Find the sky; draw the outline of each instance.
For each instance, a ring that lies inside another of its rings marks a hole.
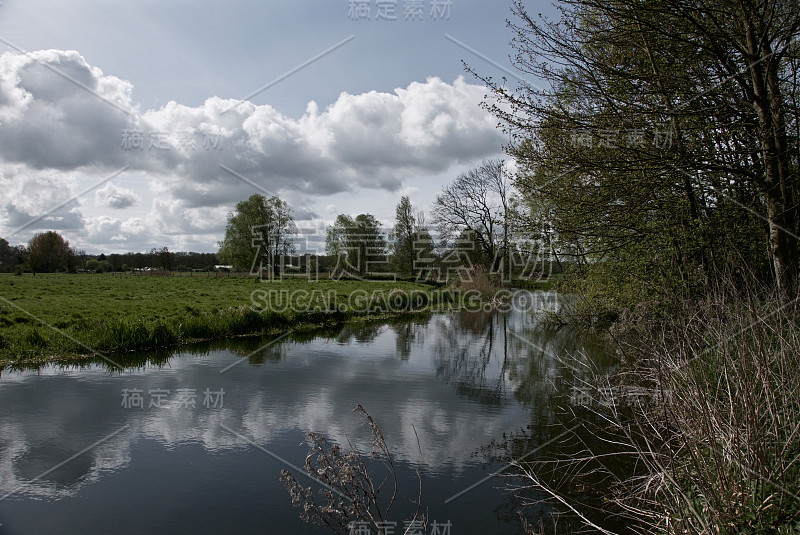
[[[215,252],[224,234],[227,214],[251,194],[278,195],[288,203],[310,251],[324,252],[324,228],[339,214],[372,213],[389,229],[400,197],[408,194],[415,210],[428,211],[439,189],[484,158],[501,157],[507,138],[481,103],[490,98],[481,82],[465,71],[464,62],[493,79],[508,78],[510,87],[519,83],[510,60],[510,0],[371,0],[223,1],[2,0],[0,7],[0,236],[14,245],[27,242],[37,231],[56,230],[74,246],[91,254],[137,251],[166,246],[173,251]],[[552,15],[553,7],[528,1],[529,10]]]

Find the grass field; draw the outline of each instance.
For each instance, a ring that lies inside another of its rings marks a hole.
[[[77,358],[97,352],[120,353],[129,351],[173,347],[204,340],[214,340],[238,336],[267,334],[289,330],[306,330],[350,320],[421,310],[440,301],[444,294],[456,299],[451,293],[434,290],[431,286],[409,282],[287,280],[265,283],[246,277],[173,277],[95,274],[26,274],[19,276],[0,274],[0,366]]]

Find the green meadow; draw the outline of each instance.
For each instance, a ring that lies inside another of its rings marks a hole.
[[[423,310],[443,301],[456,302],[459,295],[414,282],[333,280],[291,280],[262,282],[249,277],[155,276],[108,274],[26,274],[22,275],[0,274],[0,366],[60,360],[73,360],[99,352],[110,354],[181,346],[195,342],[245,336],[265,335],[293,330],[309,330],[347,321],[362,320]]]

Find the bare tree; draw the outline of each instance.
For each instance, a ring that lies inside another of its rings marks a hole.
[[[449,241],[466,231],[473,235],[484,256],[484,263],[494,269],[499,269],[509,274],[509,249],[511,218],[511,185],[504,161],[497,159],[484,160],[480,165],[461,174],[437,196],[432,212],[434,223],[443,239]]]

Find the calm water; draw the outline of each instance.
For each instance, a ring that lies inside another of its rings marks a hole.
[[[583,366],[606,367],[610,362],[601,345],[571,331],[546,332],[536,329],[534,310],[557,303],[554,293],[519,293],[515,309],[504,313],[465,313],[437,314],[402,322],[342,327],[331,332],[289,336],[263,349],[266,340],[239,340],[175,353],[126,357],[124,372],[100,362],[82,367],[49,367],[32,371],[3,371],[0,386],[0,534],[61,533],[326,533],[300,521],[278,476],[288,463],[301,467],[308,451],[302,440],[312,430],[368,453],[368,435],[352,407],[361,403],[382,427],[398,466],[401,494],[390,518],[402,533],[403,522],[414,516],[409,501],[417,496],[416,468],[422,473],[423,501],[433,522],[450,524],[451,535],[521,533],[517,512],[521,498],[503,489],[509,479],[496,476],[447,501],[502,467],[512,455],[523,455],[560,434],[570,413],[567,400]],[[543,506],[526,509],[531,518],[548,511]],[[558,440],[532,456],[560,447]]]

